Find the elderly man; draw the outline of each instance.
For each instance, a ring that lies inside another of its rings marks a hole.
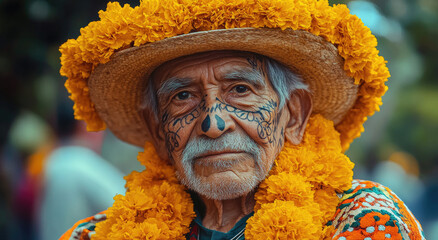
[[[148,101],[145,108],[147,118],[149,126],[156,148],[165,154],[161,158],[170,160],[175,167],[178,178],[185,186],[199,194],[206,207],[202,225],[207,228],[223,232],[227,232],[241,219],[252,212],[254,205],[254,190],[267,175],[282,147],[285,138],[292,143],[300,143],[312,106],[310,96],[306,86],[287,68],[268,58],[249,53],[230,51],[214,51],[176,59],[160,66],[151,77],[153,82],[148,89]],[[301,90],[299,95],[295,90]]]
[[[137,159],[147,168],[142,172],[133,172],[126,177],[126,195],[116,195],[114,205],[102,213],[79,222],[60,239],[320,239],[424,239],[420,225],[400,199],[388,189],[374,182],[353,180],[352,163],[343,153],[362,130],[362,124],[378,107],[386,87],[384,83],[389,76],[385,63],[375,48],[376,41],[367,28],[342,5],[330,7],[327,2],[311,0],[233,2],[211,1],[166,1],[142,1],[137,8],[110,3],[107,10],[99,13],[101,20],[82,29],[79,39],[69,41],[61,47],[62,74],[68,77],[66,86],[75,102],[75,117],[87,121],[89,130],[100,130],[107,126],[122,140],[146,147]]]

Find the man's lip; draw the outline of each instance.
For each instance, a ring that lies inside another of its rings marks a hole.
[[[243,151],[231,151],[227,150],[227,151],[209,152],[196,157],[196,159],[208,157],[219,155],[226,154],[233,154],[246,153]]]

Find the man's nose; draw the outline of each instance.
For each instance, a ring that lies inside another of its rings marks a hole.
[[[198,127],[198,135],[204,135],[211,138],[217,138],[221,136],[225,132],[234,130],[235,126],[234,120],[230,117],[231,113],[225,108],[225,104],[217,100],[215,100],[206,106],[201,115],[201,121],[198,122],[199,126]]]

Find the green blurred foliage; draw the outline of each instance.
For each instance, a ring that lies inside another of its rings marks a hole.
[[[394,111],[389,120],[385,138],[385,143],[380,147],[379,151],[384,153],[384,146],[390,144],[394,145],[395,150],[408,152],[414,156],[419,162],[421,169],[421,175],[424,177],[434,177],[438,172],[438,84],[438,46],[437,42],[438,36],[438,2],[434,0],[416,0],[412,1],[402,0],[391,0],[387,1],[374,1],[375,4],[381,8],[383,13],[397,20],[402,26],[405,31],[405,41],[414,51],[420,58],[421,65],[417,67],[410,65],[405,65],[405,70],[411,71],[415,71],[421,68],[421,73],[417,79],[413,79],[407,84],[400,87]]]
[[[434,0],[370,0],[386,18],[397,21],[403,29],[403,38],[399,41],[392,41],[383,37],[378,37],[379,44],[378,48],[386,59],[392,76],[387,83],[389,89],[383,100],[382,110],[369,119],[365,126],[365,131],[359,139],[355,140],[347,154],[361,166],[366,166],[368,170],[372,170],[376,163],[388,159],[391,154],[397,151],[407,152],[415,157],[421,168],[420,177],[425,178],[435,178],[438,174],[438,64],[438,1]],[[344,0],[336,0],[329,3],[336,4],[348,4],[354,1]]]
[[[91,21],[98,20],[98,11],[106,8],[107,0],[94,1],[82,0],[69,1],[65,0],[0,0],[0,134],[0,145],[6,141],[7,132],[15,118],[23,108],[35,113],[50,123],[55,129],[62,123],[56,115],[61,111],[67,111],[72,119],[72,102],[67,98],[68,94],[63,86],[65,79],[59,75],[60,62],[59,60],[60,54],[58,50],[59,46],[69,38],[77,38],[80,33],[80,28],[85,26]],[[135,5],[139,1],[129,1]],[[127,0],[120,3],[129,3]]]
[[[386,141],[397,145],[398,150],[409,152],[416,157],[420,164],[423,174],[434,174],[438,158],[438,87],[425,84],[420,85],[403,89],[398,103],[397,110],[392,117],[388,127],[387,137]]]

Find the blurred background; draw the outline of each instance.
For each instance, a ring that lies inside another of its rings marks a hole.
[[[139,149],[120,142],[110,133],[87,133],[82,124],[73,120],[72,104],[63,85],[65,79],[59,75],[60,61],[59,46],[68,39],[78,37],[80,28],[98,19],[97,11],[106,8],[106,0],[89,0],[0,0],[0,239],[35,239],[48,240],[55,239],[77,220],[109,207],[115,193],[123,193],[123,176],[133,170],[142,169],[135,157]],[[388,83],[389,89],[383,100],[381,110],[366,123],[363,135],[353,143],[347,154],[356,164],[355,178],[375,180],[391,188],[408,206],[423,226],[427,239],[438,239],[438,29],[438,0],[341,1],[337,0],[330,4],[344,3],[349,5],[352,13],[360,17],[378,38],[380,52],[388,62],[392,77]],[[74,196],[101,195],[101,199],[79,199]],[[70,174],[58,175],[63,169],[69,169]],[[139,1],[120,1],[136,6]],[[55,189],[52,193],[46,189]]]

